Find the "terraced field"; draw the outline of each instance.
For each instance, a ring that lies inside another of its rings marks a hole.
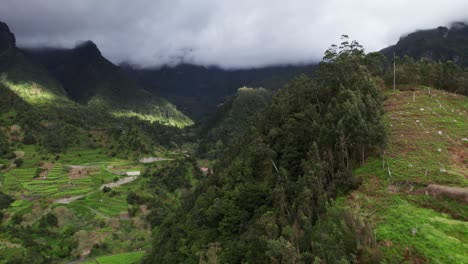
[[[58,230],[77,229],[83,238],[76,238],[77,233],[68,239],[84,240],[83,245],[78,245],[76,254],[86,257],[96,245],[109,245],[105,250],[94,249],[93,257],[100,254],[119,253],[128,250],[133,251],[146,248],[149,244],[151,236],[149,226],[144,219],[145,215],[136,206],[133,216],[129,217],[129,208],[133,206],[127,204],[127,196],[130,190],[141,193],[149,179],[140,177],[119,186],[114,184],[125,178],[128,171],[143,171],[148,166],[164,167],[167,161],[161,162],[156,165],[144,165],[135,160],[131,161],[118,159],[103,155],[99,149],[85,150],[74,150],[60,156],[42,154],[36,147],[24,146],[20,149],[24,154],[24,163],[18,168],[13,168],[0,174],[0,181],[2,185],[2,190],[16,199],[6,213],[10,222],[14,215],[21,215],[19,222],[23,225],[31,225],[39,222],[48,214],[53,213],[59,220]],[[145,250],[96,258],[92,263],[132,263],[141,259],[144,254]],[[3,245],[2,235],[0,233],[0,255],[8,252],[14,255],[21,251],[21,245],[14,253],[11,244]],[[105,184],[113,184],[111,190],[104,192],[101,187]],[[71,198],[76,198],[67,203],[56,203],[56,201]],[[50,237],[51,241],[42,241],[48,244],[61,244]],[[152,193],[144,194],[149,198]]]
[[[381,158],[368,161],[366,165],[354,173],[364,182],[360,189],[350,194],[346,202],[347,206],[373,224],[377,240],[386,261],[390,263],[419,263],[423,262],[438,263],[468,263],[468,256],[463,252],[468,252],[468,210],[466,198],[468,194],[467,166],[468,144],[468,99],[463,96],[425,88],[414,91],[397,92],[389,95],[385,103],[388,137],[388,146]]]
[[[108,256],[99,257],[92,261],[88,261],[81,263],[84,264],[129,264],[140,263],[144,255],[144,252],[138,251],[140,252],[134,252],[119,254]]]
[[[92,209],[97,211],[103,215],[108,216],[117,216],[122,213],[127,213],[127,206],[126,195],[119,193],[113,196],[105,195],[101,192],[96,192],[76,201],[72,202],[72,206],[79,206]],[[124,186],[120,188],[128,188],[128,186]],[[115,189],[118,191],[118,188]]]

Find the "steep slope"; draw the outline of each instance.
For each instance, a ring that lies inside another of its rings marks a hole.
[[[452,61],[464,68],[464,67],[468,67],[468,25],[461,23],[454,23],[450,28],[444,27],[439,27],[435,29],[417,31],[402,37],[396,45],[388,47],[380,51],[387,57],[392,58],[394,53],[400,57],[407,55],[415,59],[426,58],[436,61]]]
[[[134,116],[143,120],[156,121],[164,124],[182,127],[193,124],[193,122],[183,114],[176,109],[176,107],[166,100],[155,96],[140,87],[123,73],[120,68],[116,66],[102,56],[96,45],[92,41],[87,41],[70,50],[64,49],[51,49],[29,50],[26,51],[27,56],[32,60],[45,66],[51,73],[63,86],[72,99],[82,104],[101,109],[106,109],[116,116]]]
[[[245,133],[248,133],[250,125],[252,126],[256,115],[269,105],[273,92],[262,88],[254,88],[242,87],[237,90],[237,93],[218,106],[215,114],[203,123],[198,132],[201,141],[199,143],[198,151],[200,155],[205,156],[211,159],[215,159],[226,146],[231,144]]]
[[[71,147],[85,147],[94,146],[92,131],[98,130],[106,139],[108,153],[121,156],[133,155],[135,151],[146,153],[152,150],[154,146],[168,145],[180,135],[181,131],[174,127],[164,126],[168,125],[181,127],[193,123],[187,117],[176,110],[174,106],[165,100],[150,95],[140,88],[119,72],[118,68],[101,57],[98,50],[88,44],[75,52],[82,55],[70,54],[76,51],[68,51],[52,52],[49,62],[67,73],[59,76],[71,76],[60,81],[55,78],[46,67],[31,60],[31,55],[16,47],[13,35],[5,24],[0,24],[0,35],[3,49],[0,55],[0,100],[2,112],[0,114],[0,130],[8,134],[13,128],[20,137],[9,137],[11,141],[32,144],[37,144],[51,152],[60,153]],[[78,103],[75,97],[69,94],[82,95],[87,104]],[[99,77],[102,72],[104,80],[100,81]],[[64,89],[64,85],[69,85],[70,89]],[[152,123],[146,121],[158,121],[158,124]],[[75,76],[70,72],[77,72]],[[87,89],[90,85],[94,89]]]
[[[5,23],[0,22],[0,77],[1,77],[0,81],[22,96],[31,103],[36,103],[40,102],[45,103],[44,101],[57,99],[63,102],[67,101],[67,97],[66,93],[60,84],[50,76],[45,68],[33,63],[25,57],[23,53],[17,48],[14,35]]]
[[[158,121],[155,112],[137,112],[138,107],[129,103],[123,96],[128,96],[131,102],[144,96],[150,98],[139,103],[155,104],[166,111],[176,111],[174,107],[164,100],[159,101],[144,91],[131,92],[128,88],[133,83],[115,71],[115,67],[99,59],[88,65],[85,58],[81,67],[70,57],[71,61],[57,62],[56,66],[66,72],[75,71],[78,76],[64,75],[71,79],[57,80],[46,67],[31,60],[30,56],[15,46],[14,36],[5,24],[0,24],[0,232],[0,263],[57,263],[77,261],[89,256],[90,260],[134,262],[141,258],[151,242],[151,227],[158,218],[158,212],[169,212],[179,204],[179,193],[185,192],[195,184],[201,174],[194,161],[181,151],[186,130],[129,116],[129,110],[139,115],[147,114]],[[158,162],[145,164],[138,161],[147,156],[158,156]],[[163,116],[166,124],[181,125],[180,120]],[[94,51],[85,48],[80,56],[85,57]],[[123,91],[113,89],[117,83],[124,85]],[[99,257],[117,253],[130,252],[116,256]],[[68,52],[58,53],[57,57],[68,56]],[[68,82],[74,82],[87,85],[72,85]],[[106,79],[101,83],[100,74]],[[115,111],[124,112],[120,116]]]
[[[382,145],[385,137],[381,116],[383,112],[382,98],[364,63],[367,58],[354,41],[351,48],[350,43],[344,43],[341,50],[329,53],[328,60],[320,64],[316,78],[312,79],[306,76],[295,78],[277,92],[268,106],[255,119],[251,128],[234,145],[223,152],[211,173],[199,183],[195,191],[186,197],[175,215],[170,215],[155,231],[155,240],[152,254],[146,259],[146,263],[322,263],[348,263],[353,257],[372,245],[372,235],[368,236],[354,243],[350,235],[361,232],[355,229],[341,239],[334,236],[340,227],[331,228],[332,237],[336,238],[333,252],[324,252],[320,232],[314,232],[315,225],[324,215],[336,197],[345,193],[355,185],[351,170]]]
[[[355,171],[355,175],[362,180],[363,184],[359,190],[350,194],[344,204],[351,210],[373,224],[378,245],[382,252],[386,263],[467,263],[468,237],[468,211],[466,205],[468,201],[467,138],[468,125],[467,121],[468,101],[467,97],[425,87],[414,90],[389,94],[385,104],[386,116],[386,128],[388,132],[388,146],[382,158],[369,160],[363,167]]]
[[[6,51],[12,49],[16,47],[16,40],[14,35],[10,30],[7,24],[3,22],[0,21],[0,54],[1,54]]]
[[[157,69],[135,69],[129,66],[124,67],[129,74],[150,91],[154,93],[169,99],[173,102],[185,113],[191,117],[198,120],[215,111],[217,105],[225,100],[225,98],[234,95],[239,87],[247,86],[250,87],[262,87],[273,90],[281,87],[288,81],[294,77],[301,74],[312,75],[316,65],[291,66],[275,66],[253,69],[226,70],[216,67],[207,67],[188,64],[182,64],[174,67],[165,66]]]
[[[4,133],[11,142],[43,143],[46,148],[50,146],[49,150],[57,150],[57,145],[66,146],[85,134],[84,128],[94,123],[95,118],[101,118],[99,114],[92,115],[83,108],[67,98],[67,94],[59,82],[54,79],[44,68],[28,60],[20,50],[15,45],[14,36],[4,23],[0,28],[2,30],[0,42],[9,43],[0,55],[0,101],[1,105],[0,122],[0,133]],[[69,133],[72,129],[75,133]]]

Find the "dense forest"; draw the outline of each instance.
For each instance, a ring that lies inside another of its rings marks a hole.
[[[321,235],[316,225],[319,219],[326,216],[327,208],[339,194],[343,194],[356,186],[351,171],[370,155],[378,155],[385,142],[385,133],[381,118],[383,112],[381,94],[367,65],[374,62],[373,56],[365,54],[358,42],[345,40],[339,47],[333,46],[326,53],[315,78],[302,76],[293,80],[275,94],[270,105],[261,113],[249,128],[248,133],[237,140],[236,144],[224,152],[211,175],[200,182],[193,194],[188,196],[179,210],[156,229],[154,249],[147,262],[176,263],[218,262],[225,263],[294,263],[321,260],[352,261],[350,253],[361,254],[353,243],[344,245],[341,252],[331,252],[326,248],[333,243],[339,244],[345,242],[338,236],[334,242],[317,240]],[[362,242],[370,237],[363,237]]]

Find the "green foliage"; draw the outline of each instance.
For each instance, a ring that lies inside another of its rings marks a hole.
[[[441,62],[437,62],[426,59],[422,59],[417,61],[410,57],[405,55],[402,59],[396,57],[396,84],[400,87],[408,86],[414,89],[416,86],[423,85],[433,87],[456,93],[467,95],[468,93],[468,81],[466,78],[466,73],[457,65],[451,61]],[[384,76],[387,84],[389,86],[393,85],[393,65],[392,68],[388,68]]]
[[[58,221],[56,216],[52,213],[48,213],[39,221],[39,225],[42,227],[55,227],[58,225]]]
[[[348,196],[347,203],[355,213],[371,220],[374,227],[376,239],[381,251],[382,262],[388,263],[407,262],[463,263],[467,261],[461,252],[466,252],[466,228],[468,216],[466,205],[462,199],[455,199],[442,193],[431,195],[428,185],[437,184],[446,187],[467,187],[463,159],[456,158],[466,150],[466,143],[462,141],[465,136],[468,124],[464,113],[468,107],[467,97],[427,87],[418,87],[411,91],[398,91],[389,95],[385,103],[387,107],[385,117],[388,134],[388,145],[382,158],[368,160],[365,165],[355,171],[355,175],[363,180],[361,188]]]
[[[20,158],[18,158],[14,160],[14,165],[15,163],[16,167],[19,167],[17,168],[21,167],[24,162],[24,160]]]
[[[201,181],[192,193],[184,201],[177,213],[163,221],[159,227],[152,253],[146,261],[164,263],[196,263],[200,256],[204,260],[215,259],[222,263],[312,262],[315,256],[320,256],[313,248],[313,227],[326,211],[327,203],[339,194],[344,193],[356,185],[351,171],[384,144],[385,132],[381,117],[383,113],[381,96],[366,65],[371,59],[367,59],[360,45],[354,41],[350,43],[345,39],[340,47],[334,46],[327,51],[315,79],[304,76],[298,77],[279,90],[270,103],[248,127],[248,132],[236,139],[231,147],[224,151],[214,169],[214,173]],[[348,252],[358,252],[354,244],[347,247]],[[350,235],[347,228],[342,237]]]
[[[140,263],[145,253],[144,251],[139,251],[141,252],[134,252],[119,254],[107,256],[99,257],[92,261],[83,262],[83,264],[92,264],[96,263],[101,264],[133,264]]]
[[[0,192],[0,211],[1,209],[5,209],[7,208],[13,203],[15,199],[12,197],[2,192]]]
[[[194,181],[200,179],[201,175],[194,161],[189,159],[179,160],[173,161],[171,165],[167,166],[160,170],[155,171],[150,177],[149,183],[150,187],[162,186],[161,185],[166,187],[168,191],[173,192],[179,188],[189,188],[193,187]]]
[[[457,263],[464,263],[468,261],[468,257],[462,253],[467,251],[468,224],[466,222],[449,219],[444,215],[424,208],[418,208],[410,204],[405,201],[394,198],[393,204],[385,214],[386,222],[378,226],[376,233],[379,239],[392,241],[401,245],[408,245],[411,249],[415,248],[418,251],[411,254],[419,255],[419,254],[432,261],[444,263],[450,262]],[[388,249],[387,254],[394,258],[396,257],[396,252],[390,252],[393,250],[402,250],[397,248]]]
[[[419,30],[409,34],[401,38],[396,45],[387,48],[380,51],[390,59],[395,52],[396,55],[401,57],[407,55],[417,60],[425,58],[435,61],[442,61],[440,62],[452,61],[461,67],[464,68],[468,66],[467,52],[468,42],[468,24],[457,22],[459,23],[453,23],[450,28],[444,27],[439,27],[434,29],[424,30]]]
[[[86,105],[91,109],[98,112],[106,112],[117,118],[125,118],[134,117],[144,121],[155,122],[170,126],[183,127],[192,125],[193,121],[177,110],[175,106],[166,100],[155,96],[143,89],[134,82],[118,67],[103,57],[94,43],[88,41],[70,50],[62,49],[27,50],[25,53],[28,58],[44,66],[54,78],[60,82],[71,99],[81,104]]]
[[[10,150],[10,145],[7,139],[4,135],[4,134],[0,132],[0,157],[3,157],[8,154],[11,153]]]
[[[377,247],[374,233],[370,225],[361,219],[357,218],[354,214],[339,206],[335,205],[328,209],[326,214],[320,220],[314,228],[312,233],[313,251],[315,254],[315,259],[320,259],[321,263],[355,263],[358,258],[361,263],[381,263],[382,254]]]
[[[206,156],[213,159],[219,155],[225,147],[231,145],[239,137],[247,132],[255,119],[256,114],[260,112],[267,107],[271,99],[272,93],[266,89],[260,88],[255,89],[244,87],[238,89],[236,95],[230,98],[220,106],[214,116],[209,120],[205,122],[198,133],[202,139],[198,147],[198,153],[202,156]]]

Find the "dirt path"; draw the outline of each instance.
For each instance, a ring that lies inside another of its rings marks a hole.
[[[137,176],[129,176],[131,177],[126,177],[118,180],[118,181],[101,185],[99,189],[100,190],[101,190],[105,187],[114,188],[132,182],[137,179]],[[83,198],[85,195],[78,195],[76,196],[75,196],[64,198],[59,199],[54,201],[54,203],[63,204],[68,204],[79,199]],[[94,192],[87,193],[86,195],[98,192],[96,191],[92,191]]]
[[[151,163],[161,161],[167,161],[172,160],[174,159],[159,157],[145,157],[147,158],[143,158],[138,161],[141,163]]]
[[[114,188],[119,186],[125,184],[129,183],[137,179],[137,176],[129,176],[131,177],[126,177],[118,180],[118,181],[110,183],[104,184],[100,187],[100,191],[101,190],[105,187]]]
[[[75,201],[84,197],[86,195],[77,195],[79,196],[74,196],[66,198],[59,199],[55,201],[54,202],[54,203],[63,204],[69,204],[71,202]]]

